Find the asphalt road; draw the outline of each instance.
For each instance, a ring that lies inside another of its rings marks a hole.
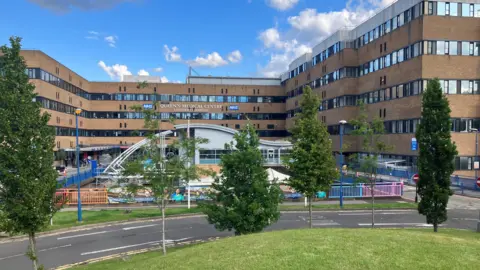
[[[138,222],[80,231],[63,233],[58,235],[41,237],[37,241],[40,262],[48,269],[64,265],[128,251],[147,248],[160,244],[161,234],[161,222],[158,220]],[[166,234],[167,242],[203,239],[220,236],[232,236],[233,232],[217,232],[213,226],[207,223],[204,217],[182,217],[168,220]],[[341,228],[368,228],[371,223],[370,211],[322,211],[314,212],[313,225],[317,228]],[[430,226],[425,223],[425,218],[421,216],[414,210],[378,210],[376,214],[376,226],[383,228],[426,228]],[[8,243],[0,244],[0,270],[14,270],[31,269],[31,265],[25,254],[28,244],[28,240]],[[449,220],[440,228],[454,228],[475,230],[479,211],[454,209],[449,211]],[[308,227],[308,213],[302,212],[283,213],[281,219],[266,230],[278,230]]]

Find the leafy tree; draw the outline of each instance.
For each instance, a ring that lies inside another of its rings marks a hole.
[[[301,105],[302,112],[297,114],[294,126],[291,130],[291,141],[293,145],[293,149],[285,161],[290,172],[291,176],[288,181],[288,185],[297,191],[303,193],[308,199],[310,228],[312,228],[312,200],[317,192],[322,190],[327,191],[338,176],[335,166],[335,161],[332,150],[332,144],[326,126],[321,122],[317,118],[320,101],[319,97],[307,85],[304,89]]]
[[[142,149],[136,150],[139,154],[135,160],[128,162],[122,173],[124,177],[121,181],[128,182],[127,191],[134,194],[141,186],[137,183],[131,182],[130,176],[135,176],[143,179],[144,184],[150,186],[154,199],[162,214],[162,250],[164,255],[166,255],[165,222],[165,210],[168,202],[169,192],[173,190],[174,186],[175,176],[171,171],[171,167],[164,155],[163,149],[159,147],[162,143],[160,138],[156,134],[159,129],[159,122],[155,117],[155,111],[150,109],[144,109],[139,106],[131,106],[135,111],[143,113],[144,119],[144,127],[151,132],[147,133],[148,142]]]
[[[360,108],[357,118],[351,120],[350,124],[354,126],[354,130],[351,133],[351,135],[362,137],[362,142],[361,149],[369,155],[363,157],[352,155],[354,162],[358,163],[357,170],[363,173],[358,176],[355,182],[362,182],[368,184],[371,193],[372,213],[372,228],[374,227],[375,221],[375,211],[374,207],[375,203],[375,193],[377,177],[378,159],[380,154],[391,150],[393,148],[385,142],[383,136],[385,133],[384,122],[376,116],[372,121],[369,121],[368,114],[364,103],[360,100],[359,104]]]
[[[36,233],[47,226],[49,220],[57,210],[56,204],[58,200],[55,196],[57,184],[57,173],[53,167],[55,133],[54,128],[47,125],[51,115],[47,113],[42,113],[40,103],[35,102],[36,95],[34,92],[35,86],[29,82],[29,78],[25,71],[27,67],[24,60],[20,55],[21,43],[21,37],[10,37],[10,47],[2,46],[0,60],[0,183],[0,214],[3,221],[3,230],[9,233],[18,233],[27,234],[29,238],[29,245],[27,255],[32,261],[33,269],[43,269],[43,266],[39,265],[36,247]]]
[[[434,232],[438,232],[438,225],[447,220],[447,206],[449,198],[453,193],[450,188],[451,183],[450,177],[454,170],[454,158],[457,154],[456,146],[451,140],[451,127],[449,102],[447,98],[443,93],[437,78],[428,82],[427,88],[423,95],[422,102],[422,116],[421,121],[417,129],[416,136],[419,146],[419,150],[418,167],[419,171],[418,192],[421,198],[418,208],[419,213],[426,216],[427,223],[433,224]]]
[[[215,225],[218,230],[234,230],[236,235],[241,235],[259,232],[271,224],[278,220],[280,215],[278,205],[281,201],[281,191],[277,184],[270,184],[268,180],[268,175],[266,171],[263,167],[263,158],[259,146],[259,139],[252,125],[248,124],[241,132],[234,135],[235,144],[232,142],[224,147],[230,153],[222,155],[220,164],[222,167],[220,176],[216,178],[211,187],[218,192],[213,195],[213,202],[200,204],[207,217],[208,222]]]

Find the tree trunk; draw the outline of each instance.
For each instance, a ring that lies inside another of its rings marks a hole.
[[[165,200],[166,199],[162,198],[162,248],[163,254],[165,257],[167,253],[166,248],[166,242],[165,225]]]
[[[437,223],[433,223],[434,231],[434,232],[438,232],[438,224]]]
[[[372,204],[372,228],[374,228],[375,220],[374,201],[375,203],[375,193],[374,189],[375,185],[375,182],[373,182],[371,186],[371,190]]]
[[[312,228],[313,228],[312,219],[312,196],[310,196],[308,197],[309,205],[309,227]]]
[[[29,233],[29,249],[28,253],[29,257],[32,262],[33,269],[36,270],[38,269],[38,259],[36,253],[36,245],[35,234],[36,233],[33,232]]]

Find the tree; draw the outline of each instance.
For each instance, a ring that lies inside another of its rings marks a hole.
[[[221,175],[217,177],[212,185],[213,189],[217,191],[213,196],[213,202],[200,204],[207,217],[208,222],[215,225],[215,228],[222,231],[227,230],[234,230],[236,235],[241,235],[260,232],[266,227],[278,220],[280,215],[278,205],[281,201],[281,191],[277,184],[268,182],[268,175],[263,166],[263,159],[262,154],[259,148],[259,138],[251,124],[247,124],[244,130],[234,135],[235,144],[232,142],[224,147],[229,152],[221,156]]]
[[[53,167],[55,133],[54,128],[47,125],[51,115],[45,112],[41,114],[41,106],[39,102],[35,102],[36,95],[34,92],[35,86],[29,82],[29,78],[25,71],[27,67],[24,60],[20,55],[21,43],[21,37],[10,37],[10,48],[5,45],[1,47],[0,66],[0,183],[0,213],[4,220],[2,229],[9,233],[20,233],[27,234],[29,238],[29,244],[27,255],[32,261],[33,269],[43,269],[43,266],[39,265],[36,248],[36,233],[47,226],[49,220],[57,210],[56,204],[59,200],[55,195],[57,184],[57,173]]]
[[[121,181],[129,182],[128,187],[129,192],[136,193],[135,191],[140,187],[139,184],[130,182],[129,177],[133,176],[142,178],[144,184],[150,186],[154,199],[162,214],[162,250],[164,255],[166,255],[165,222],[165,211],[169,196],[169,192],[173,189],[173,185],[175,180],[175,175],[172,171],[171,165],[164,155],[164,148],[162,148],[162,142],[160,137],[155,134],[159,129],[159,120],[156,119],[154,110],[150,109],[144,109],[139,106],[132,106],[132,109],[143,114],[144,118],[144,127],[151,132],[147,132],[148,143],[141,149],[137,150],[139,154],[135,160],[128,162],[122,174],[125,178]]]
[[[368,184],[371,193],[372,213],[372,228],[374,227],[375,221],[375,211],[374,207],[375,203],[375,193],[377,177],[378,159],[381,153],[384,153],[391,150],[391,146],[384,142],[385,127],[383,122],[380,118],[376,117],[371,121],[369,121],[368,114],[364,103],[361,100],[358,105],[360,107],[358,116],[350,121],[350,124],[354,126],[354,130],[351,133],[351,135],[362,137],[361,149],[369,155],[365,156],[356,156],[354,155],[352,160],[358,164],[357,170],[363,173],[358,177],[357,176],[356,182],[362,182]]]
[[[326,127],[317,117],[320,100],[316,94],[307,85],[304,90],[301,104],[302,112],[296,115],[294,126],[291,130],[291,141],[293,145],[293,149],[285,161],[290,172],[291,176],[288,181],[288,185],[297,191],[302,193],[308,198],[309,212],[309,220],[310,228],[312,228],[312,199],[319,190],[328,191],[335,179],[338,178],[338,173],[335,168],[335,161],[332,150],[332,144]]]
[[[422,117],[417,129],[416,136],[419,147],[418,167],[419,171],[418,192],[420,196],[421,200],[418,206],[419,213],[426,216],[427,223],[433,224],[434,232],[438,232],[438,225],[447,220],[447,206],[449,198],[453,193],[450,188],[451,183],[450,177],[454,170],[454,158],[457,154],[456,146],[451,140],[451,124],[449,103],[447,97],[443,94],[438,78],[428,82],[427,87],[423,95],[422,102]]]

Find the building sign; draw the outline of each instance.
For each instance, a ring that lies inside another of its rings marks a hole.
[[[143,104],[143,109],[153,109],[153,104]]]
[[[411,141],[411,150],[413,151],[417,151],[418,147],[418,144],[416,138],[412,138]]]
[[[239,110],[239,106],[237,105],[230,105],[229,108],[229,110]]]
[[[173,109],[173,111],[177,111],[188,112],[188,111],[195,112],[208,112],[210,108],[211,109],[221,109],[223,105],[215,104],[187,104],[182,103],[178,104],[160,104],[160,109]]]

